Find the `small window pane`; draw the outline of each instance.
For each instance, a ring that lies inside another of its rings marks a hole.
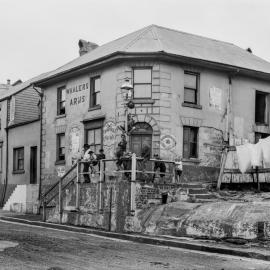
[[[196,91],[191,89],[185,89],[184,92],[184,101],[190,103],[194,103],[195,105],[196,101]]]
[[[61,92],[61,101],[65,101],[66,99],[66,89],[62,89]]]
[[[134,88],[134,98],[151,98],[151,85],[135,85]]]
[[[100,78],[96,78],[94,81],[94,92],[99,92],[100,90]]]
[[[184,86],[188,88],[191,88],[196,89],[197,87],[197,75],[189,74],[185,74],[184,77]]]
[[[61,135],[60,134],[59,141],[59,147],[65,147],[65,136]]]
[[[95,132],[95,144],[101,144],[101,129],[96,129]]]
[[[151,83],[152,79],[152,74],[151,69],[134,69],[134,83]]]
[[[96,96],[95,105],[99,105],[100,103],[100,92],[95,94],[97,95]]]
[[[87,142],[89,145],[94,143],[94,130],[88,130],[88,141]]]

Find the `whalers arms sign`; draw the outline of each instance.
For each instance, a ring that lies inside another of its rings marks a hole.
[[[66,89],[66,94],[71,95],[72,95],[79,92],[84,91],[89,89],[89,85],[88,83],[84,83]],[[78,95],[80,96],[72,97],[70,99],[70,106],[78,105],[85,102],[86,98],[86,96],[84,95]]]

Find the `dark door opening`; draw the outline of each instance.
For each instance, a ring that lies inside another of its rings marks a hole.
[[[37,146],[34,146],[30,148],[30,184],[37,184]]]

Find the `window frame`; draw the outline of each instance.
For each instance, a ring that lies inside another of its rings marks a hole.
[[[60,86],[62,87],[58,87],[57,90],[57,113],[58,117],[60,115],[65,115],[66,113],[66,94],[65,96],[65,100],[62,100],[62,95],[63,97],[62,92],[63,90],[66,91],[66,86]],[[64,107],[64,112],[61,112],[61,104],[63,103],[65,104]]]
[[[61,156],[64,156],[64,158],[65,159],[61,159],[60,156],[60,148],[64,148],[64,150],[66,150],[66,142],[66,138],[65,133],[60,133],[56,134],[56,162],[59,163],[65,163],[66,159],[66,151],[65,152],[65,154]],[[64,147],[60,147],[61,139],[61,137],[64,137],[65,141],[65,145]]]
[[[151,66],[147,66],[145,67],[133,67],[132,70],[133,86],[132,98],[135,100],[138,100],[145,99],[143,100],[152,99],[152,90],[153,74],[153,67]],[[136,70],[150,70],[151,72],[151,82],[149,83],[135,83],[135,73],[134,71]],[[151,91],[150,97],[135,97],[135,85],[150,85],[150,93]]]
[[[25,160],[24,154],[24,147],[16,147],[14,148],[13,149],[13,172],[16,173],[24,173],[24,158]],[[22,151],[23,153],[22,152],[23,157],[19,159],[19,151]],[[20,168],[19,160],[22,160],[22,168]]]
[[[264,92],[262,91],[256,90],[255,95],[255,123],[259,125],[268,125],[268,109],[269,107],[268,102],[269,94],[268,92]],[[264,95],[265,101],[264,117],[264,121],[262,122],[258,121],[257,112],[257,95]]]
[[[99,79],[100,81],[100,87],[101,85],[101,76],[99,75],[96,76],[94,76],[90,78],[90,95],[89,106],[90,108],[101,107],[101,106],[100,102],[99,104],[96,103],[97,97],[96,99],[97,95],[97,94],[101,95],[101,88],[100,90],[96,92],[95,89],[95,80]],[[101,99],[100,100],[101,102]]]
[[[185,76],[184,79],[184,93],[183,97],[184,101],[183,100],[184,104],[197,105],[199,105],[199,94],[200,78],[200,73],[196,72],[189,71],[185,70],[184,73],[184,77],[187,73],[187,75],[191,75],[196,76],[196,88],[192,88],[188,87],[185,86]],[[186,88],[187,90],[191,90],[195,91],[195,102],[190,102],[185,100],[185,92]]]
[[[90,128],[85,129],[85,143],[86,143],[91,147],[89,148],[94,147],[93,153],[98,154],[97,150],[96,150],[98,145],[100,145],[100,148],[98,149],[102,149],[103,147],[103,129],[101,125],[100,127],[96,127]],[[94,131],[94,143],[90,144],[88,140],[88,132],[90,131]],[[95,141],[96,143],[95,134],[95,130],[100,130],[100,136],[101,136],[100,140],[100,144],[96,144]]]
[[[189,126],[183,126],[183,152],[182,150],[183,158],[186,159],[198,159],[198,154],[199,156],[198,150],[198,146],[199,142],[198,141],[199,127]],[[191,155],[191,149],[190,145],[191,143],[195,143],[196,145],[196,155],[194,156]],[[196,138],[196,142],[191,142],[190,139],[191,138],[190,134],[191,130],[194,130],[196,132],[195,137]],[[185,156],[185,146],[186,142],[188,146],[188,156],[189,157]],[[185,130],[189,130],[188,135],[189,136],[187,136],[189,140],[187,141],[185,141]]]

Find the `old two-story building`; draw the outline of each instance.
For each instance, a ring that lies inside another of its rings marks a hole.
[[[32,83],[37,77],[28,81],[12,86],[0,97],[1,117],[0,140],[0,157],[1,203],[4,210],[9,210],[21,212],[37,212],[37,203],[39,195],[40,180],[40,102],[40,94],[38,90],[33,88]]]
[[[120,140],[121,131],[116,127],[123,126],[126,119],[123,95],[121,87],[127,78],[133,85],[132,98],[135,108],[129,110],[135,121],[135,128],[129,137],[129,150],[139,155],[144,141],[151,143],[151,154],[158,153],[162,159],[173,160],[178,156],[182,157],[184,162],[183,181],[216,181],[220,164],[221,146],[225,140],[233,144],[248,140],[253,143],[256,138],[263,137],[270,133],[269,120],[270,63],[235,45],[154,25],[151,25],[101,46],[89,46],[81,41],[79,45],[82,52],[86,47],[87,52],[70,62],[49,73],[40,80],[36,80],[35,85],[41,88],[43,93],[42,127],[41,182],[45,185],[51,183],[65,172],[79,156],[84,143],[89,143],[95,152],[103,148],[107,158],[113,157],[117,145]]]

